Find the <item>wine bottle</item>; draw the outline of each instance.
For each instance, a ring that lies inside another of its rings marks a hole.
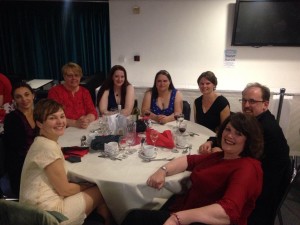
[[[137,100],[135,100],[134,105],[134,107],[131,114],[133,119],[135,122],[139,119],[140,113],[140,111],[138,107],[138,103]]]

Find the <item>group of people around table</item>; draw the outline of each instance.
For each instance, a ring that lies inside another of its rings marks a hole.
[[[217,77],[208,70],[200,75],[197,82],[202,95],[194,101],[194,121],[218,133],[199,147],[200,154],[179,157],[161,167],[145,181],[149,186],[158,189],[163,188],[166,176],[171,176],[186,170],[191,171],[190,179],[191,185],[187,192],[172,196],[159,211],[137,209],[130,212],[121,225],[148,224],[155,225],[208,224],[269,225],[273,224],[277,207],[289,182],[290,172],[289,147],[280,127],[268,109],[270,97],[270,89],[258,83],[249,84],[242,93],[242,113],[231,113],[229,103],[225,97],[216,93]],[[81,67],[77,64],[70,62],[62,67],[63,83],[49,89],[48,99],[42,99],[34,106],[35,93],[27,83],[16,84],[10,92],[17,109],[5,116],[4,125],[4,141],[7,151],[7,169],[13,191],[23,202],[31,204],[46,210],[55,210],[70,218],[62,224],[82,224],[87,216],[101,224],[109,225],[115,223],[98,187],[90,183],[73,183],[68,180],[63,155],[57,141],[68,126],[84,129],[99,116],[87,89],[79,85],[83,74]],[[145,92],[141,108],[142,114],[149,112],[151,119],[163,124],[174,120],[174,114],[182,112],[182,93],[175,88],[170,75],[166,70],[159,70],[155,76],[154,85]],[[130,115],[134,105],[135,95],[133,86],[128,82],[126,69],[118,64],[111,68],[109,75],[97,94],[98,110],[101,115],[110,115],[116,112],[118,105],[121,105],[121,113],[126,116]]]

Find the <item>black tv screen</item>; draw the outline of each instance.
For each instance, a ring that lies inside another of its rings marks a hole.
[[[234,46],[300,46],[300,0],[237,0],[235,8],[235,14],[233,31],[231,44]]]

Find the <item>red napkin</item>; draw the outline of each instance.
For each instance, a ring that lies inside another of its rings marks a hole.
[[[157,132],[159,133],[158,138],[155,145],[161,147],[169,148],[170,149],[174,148],[175,145],[173,139],[172,134],[170,130],[165,130],[165,131],[161,133]],[[146,142],[149,144],[153,145],[153,143],[150,137],[150,133],[152,129],[149,129],[149,127],[146,131]]]
[[[89,152],[89,151],[88,147],[82,147],[75,146],[71,147],[63,147],[62,150],[65,159],[69,158],[71,156],[83,157],[83,156]]]

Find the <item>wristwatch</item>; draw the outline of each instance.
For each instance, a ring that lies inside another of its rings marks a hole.
[[[167,175],[167,167],[166,166],[163,166],[159,168],[166,172]]]

